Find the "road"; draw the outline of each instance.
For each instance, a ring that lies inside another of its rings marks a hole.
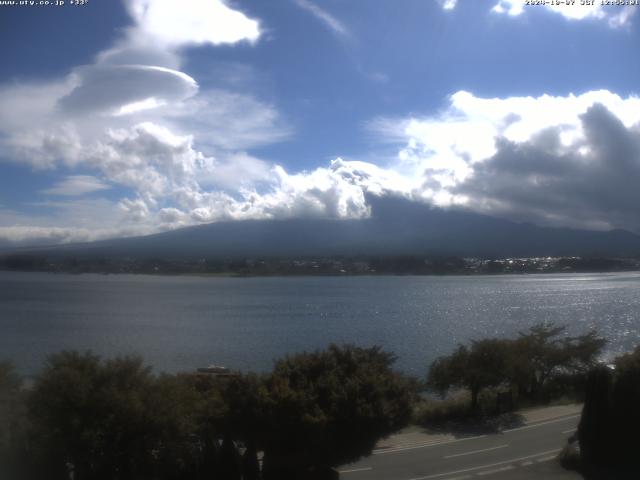
[[[572,413],[558,417],[539,421],[496,433],[456,439],[442,439],[404,444],[376,450],[373,455],[353,464],[340,468],[340,479],[345,480],[461,480],[484,479],[581,479],[581,475],[566,471],[559,466],[556,457],[570,435],[575,431],[580,414]]]

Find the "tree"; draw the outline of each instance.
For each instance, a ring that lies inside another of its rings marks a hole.
[[[472,342],[470,348],[461,344],[451,355],[440,357],[434,361],[430,367],[427,379],[427,385],[444,395],[451,387],[466,388],[471,392],[471,408],[475,410],[478,406],[478,398],[481,390],[488,387],[497,386],[507,380],[508,376],[507,372],[510,341],[498,339],[486,339]]]
[[[472,407],[477,409],[479,392],[484,388],[507,382],[517,387],[520,395],[527,397],[537,397],[550,378],[560,375],[570,375],[584,377],[587,371],[594,366],[606,342],[594,330],[579,336],[561,336],[566,328],[556,326],[552,323],[541,323],[531,327],[527,332],[520,332],[516,339],[486,339],[472,342],[469,347],[461,345],[450,355],[441,357],[435,360],[430,367],[427,382],[430,387],[444,394],[452,387],[468,388],[472,397]]]
[[[5,361],[0,361],[0,452],[5,451],[9,446],[15,418],[15,414],[18,408],[17,403],[22,383],[21,378],[17,374],[12,363]]]
[[[178,377],[156,378],[138,357],[127,357],[104,361],[91,353],[63,352],[50,357],[44,370],[37,378],[29,398],[29,415],[33,429],[31,437],[35,462],[42,466],[48,478],[67,479],[71,470],[76,480],[91,479],[123,480],[145,478],[176,478],[187,470],[196,453],[190,451],[189,434],[195,427],[193,415],[196,396],[188,384]]]
[[[615,463],[626,466],[637,473],[638,469],[638,434],[640,427],[640,346],[633,351],[615,359],[615,382],[613,388],[611,401],[613,405],[611,410],[613,437],[612,443],[616,444],[615,451],[616,455],[614,459]]]
[[[640,413],[637,408],[640,403],[640,346],[634,352],[618,357],[615,361],[615,369],[599,365],[590,371],[587,378],[587,387],[584,406],[578,429],[582,460],[586,478],[597,475],[601,478],[636,478],[638,470],[638,446],[637,437],[640,430]]]
[[[596,330],[591,330],[585,334],[574,337],[569,337],[563,340],[563,347],[569,351],[569,356],[568,369],[576,373],[586,373],[598,364],[600,356],[607,343],[607,340],[599,336]]]
[[[548,380],[554,375],[559,373],[574,374],[584,374],[597,363],[598,358],[606,342],[593,330],[583,335],[573,337],[561,335],[565,332],[565,326],[557,326],[552,323],[540,323],[533,326],[526,332],[520,332],[519,337],[514,340],[511,347],[510,366],[510,377],[512,381],[518,388],[520,394],[529,397],[537,397]]]
[[[197,435],[203,445],[203,473],[205,477],[224,478],[235,478],[241,469],[244,479],[256,478],[259,473],[257,454],[258,446],[265,444],[266,413],[266,393],[263,375],[243,374],[237,372],[232,375],[221,377],[191,377],[202,398],[200,408]],[[247,448],[242,458],[236,450],[235,442],[240,442]]]
[[[580,452],[582,460],[586,464],[600,465],[605,464],[609,461],[611,439],[609,434],[611,427],[610,399],[612,386],[612,372],[606,366],[600,366],[590,371],[587,377],[585,399],[581,417],[578,427],[578,437],[580,444]]]
[[[215,382],[220,401],[211,405],[209,411],[214,415],[217,411],[218,419],[215,423],[218,432],[235,440],[239,440],[248,445],[260,445],[264,444],[267,427],[266,415],[268,391],[264,376],[253,374],[238,374],[228,378]]]
[[[0,477],[9,476],[6,470],[13,466],[14,461],[19,449],[20,440],[23,432],[25,419],[22,404],[22,379],[16,372],[12,363],[5,361],[0,361]]]
[[[409,420],[416,387],[409,379],[391,370],[396,357],[378,347],[361,348],[351,345],[341,346],[331,345],[327,350],[288,356],[276,362],[273,372],[266,380],[267,394],[266,414],[268,419],[267,432],[264,445],[266,476],[275,471],[280,478],[309,478],[310,473],[356,460],[371,453],[378,440],[403,427]]]
[[[184,374],[172,375],[164,375],[159,376],[152,385],[149,397],[150,403],[148,407],[155,418],[154,432],[153,453],[156,477],[163,479],[173,479],[194,478],[199,474],[204,475],[208,472],[203,472],[202,423],[205,400],[194,384],[193,376]]]

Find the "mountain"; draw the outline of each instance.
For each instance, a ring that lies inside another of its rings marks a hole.
[[[595,255],[611,256],[640,254],[640,236],[621,230],[603,232],[561,228],[549,228],[509,221],[466,211],[440,209],[395,198],[371,198],[372,216],[366,219],[352,220],[307,219],[231,221],[184,228],[148,236],[108,240],[99,242],[20,250],[51,256],[159,258],[168,260],[204,258],[364,255],[448,255],[505,258],[512,257]]]

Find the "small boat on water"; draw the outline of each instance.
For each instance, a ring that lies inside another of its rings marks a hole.
[[[215,365],[211,365],[206,367],[200,367],[195,370],[198,375],[219,376],[236,376],[229,368],[222,366]]]

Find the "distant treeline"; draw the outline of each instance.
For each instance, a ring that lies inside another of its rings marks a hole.
[[[205,259],[114,258],[66,255],[51,257],[32,254],[8,254],[0,257],[0,269],[12,271],[33,271],[83,273],[189,274],[256,276],[316,275],[417,275],[533,273],[580,272],[607,272],[640,270],[640,258],[612,258],[596,256],[578,257],[483,259],[474,258],[417,256],[413,255],[337,257],[267,258],[251,259],[247,258]]]

